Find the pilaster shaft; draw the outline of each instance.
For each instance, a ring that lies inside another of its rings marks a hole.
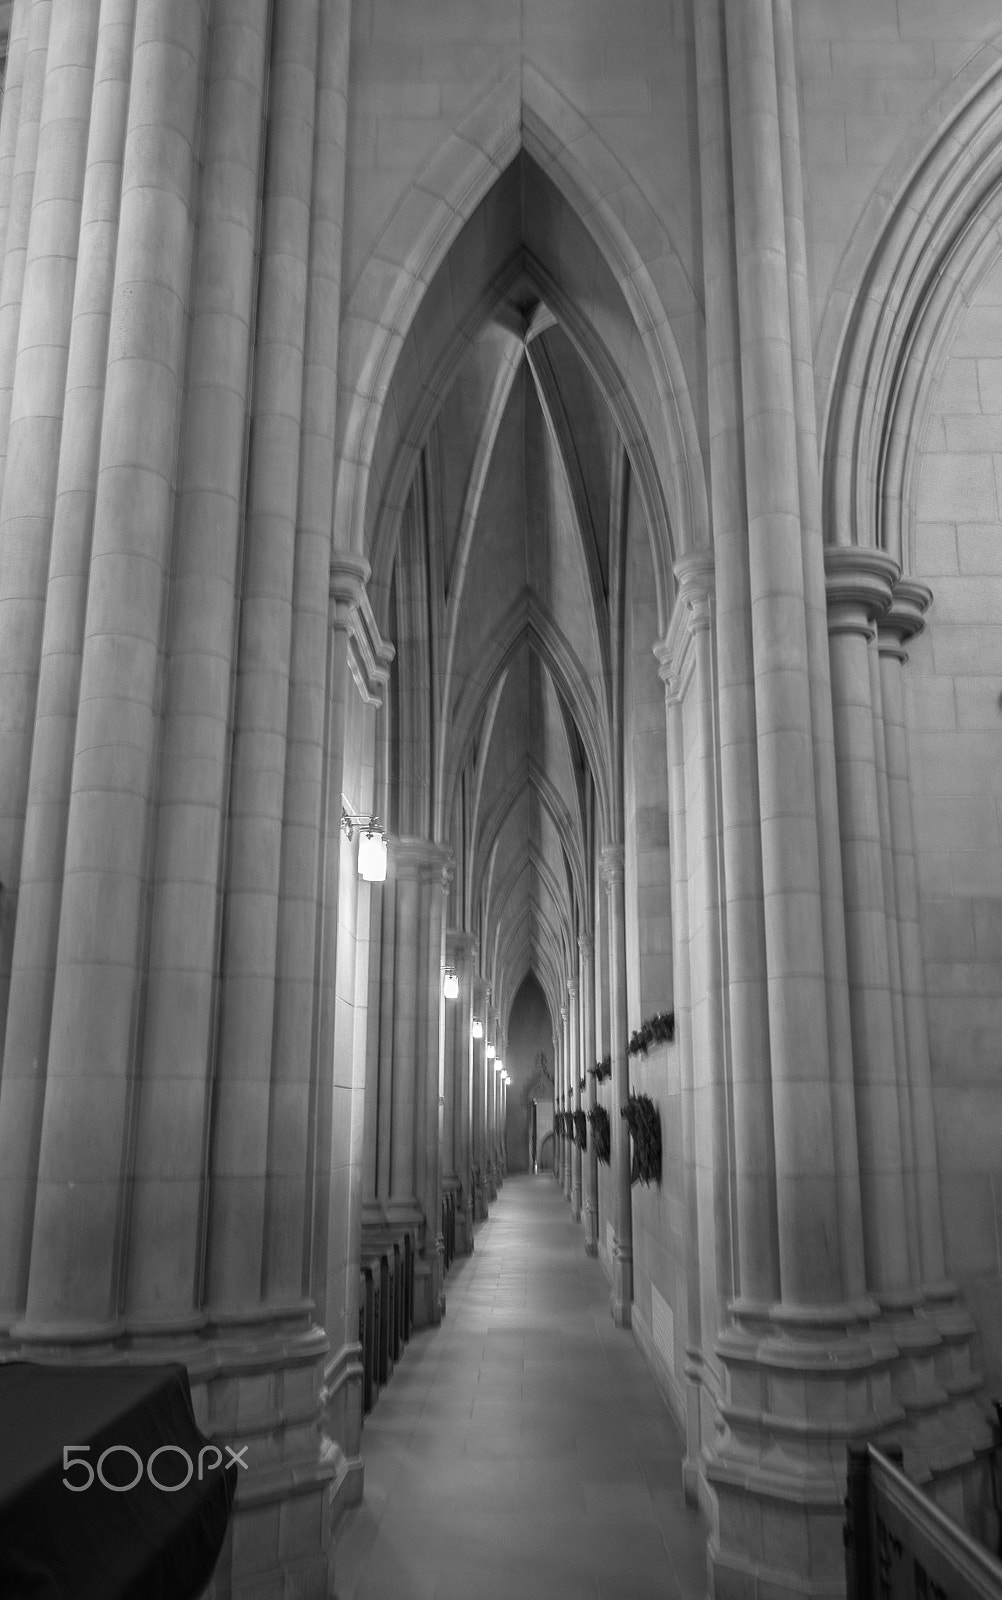
[[[124,1214],[121,1178],[127,1138],[151,797],[157,751],[162,625],[172,553],[174,459],[187,327],[189,236],[206,29],[203,4],[186,0],[166,14],[149,6],[136,33],[121,190],[121,206],[80,686],[27,1313],[29,1330],[42,1336],[53,1327],[85,1333],[117,1324]]]
[[[595,995],[594,939],[590,934],[582,934],[578,939],[582,1053],[582,1065],[587,1085],[586,1098],[588,1111],[594,1111],[597,1105],[597,1083],[594,1071],[596,1064],[595,1023]],[[585,1243],[586,1254],[595,1256],[598,1250],[598,1159],[593,1127],[589,1124],[587,1144],[587,1159],[583,1164]],[[585,1098],[580,1103],[585,1108]]]
[[[630,1142],[627,1124],[621,1113],[628,1103],[630,1090],[627,1044],[626,945],[625,918],[625,859],[623,845],[607,845],[601,852],[602,873],[607,892],[609,961],[610,1023],[612,1065],[611,1156],[613,1187],[613,1247],[611,1309],[616,1325],[627,1327],[631,1325],[633,1290],[633,1246]]]
[[[904,1290],[909,1282],[908,1225],[905,1206],[897,1057],[890,980],[878,773],[875,758],[875,709],[872,698],[870,657],[875,633],[874,621],[889,605],[897,564],[880,552],[833,546],[827,553],[832,694],[838,770],[848,968],[867,1285],[878,1294]]]
[[[579,982],[576,977],[567,982],[568,1006],[569,1057],[571,1080],[571,1108],[574,1113],[581,1111],[580,1075],[581,1071]],[[576,1134],[571,1145],[571,1196],[572,1218],[575,1222],[580,1222],[582,1213],[582,1152]]]

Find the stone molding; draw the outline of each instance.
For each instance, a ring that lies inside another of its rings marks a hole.
[[[713,551],[705,550],[680,558],[675,564],[677,587],[675,605],[665,637],[654,646],[660,676],[666,687],[666,697],[669,703],[680,702],[684,696],[694,670],[693,642],[697,634],[712,629],[715,598],[715,568]]]
[[[455,872],[454,858],[450,847],[425,839],[408,836],[390,836],[388,840],[388,877],[427,883],[438,882],[444,891],[448,889]]]
[[[895,656],[903,663],[909,659],[905,644],[925,628],[925,615],[932,603],[934,593],[928,586],[914,579],[902,577],[896,583],[890,606],[878,622],[878,648],[881,655]]]
[[[602,847],[600,854],[600,871],[603,881],[609,889],[614,884],[625,882],[625,848],[623,844],[607,844]]]
[[[348,663],[363,702],[376,706],[381,704],[395,650],[380,634],[369,599],[367,587],[371,574],[369,564],[364,558],[339,551],[332,556],[330,575],[331,628],[348,634]]]
[[[869,639],[874,636],[877,623],[891,605],[894,586],[900,572],[898,563],[882,551],[859,546],[828,546],[824,552],[829,634],[854,633]]]
[[[447,955],[458,962],[468,960],[474,962],[479,951],[479,941],[478,936],[468,930],[447,928],[446,933],[446,945]]]
[[[818,374],[825,373],[818,410],[826,419],[822,443],[822,488],[825,526],[859,547],[884,550],[906,567],[913,542],[917,459],[930,406],[961,315],[966,311],[989,254],[996,254],[1002,222],[1002,194],[998,182],[998,119],[1002,102],[1002,69],[994,46],[975,57],[956,76],[945,93],[951,104],[932,102],[915,125],[915,133],[881,177],[862,214],[838,268],[817,341]]]

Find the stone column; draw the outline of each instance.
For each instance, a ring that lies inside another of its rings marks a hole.
[[[395,961],[392,979],[392,1048],[390,1098],[390,1170],[387,1212],[393,1221],[416,1224],[420,1216],[415,1177],[415,1150],[418,1107],[417,1072],[418,1031],[418,990],[420,882],[424,854],[409,841],[391,840],[394,891],[394,939]]]
[[[473,1014],[475,937],[463,931],[449,930],[447,934],[447,963],[455,968],[460,986],[459,998],[454,1002],[446,1002],[446,1050],[445,1131],[443,1139],[443,1185],[455,1192],[457,1209],[457,1253],[470,1253],[473,1241],[472,1120],[473,1100],[472,1089],[473,1059],[472,1020]],[[449,1123],[450,1104],[452,1126],[450,1139]]]
[[[568,1002],[568,1027],[570,1082],[570,1104],[572,1112],[581,1111],[580,1075],[581,1067],[580,1030],[580,991],[578,979],[574,977],[567,982]],[[582,1215],[582,1153],[576,1137],[571,1146],[571,1212],[573,1221],[580,1222]]]
[[[596,1065],[594,977],[594,941],[591,934],[582,934],[578,938],[579,956],[582,1046],[582,1059],[587,1083],[587,1109],[592,1112],[598,1104],[596,1078],[593,1070]],[[584,1193],[585,1253],[594,1257],[598,1252],[598,1158],[593,1128],[589,1123],[587,1149],[587,1160],[584,1166]]]
[[[851,547],[830,547],[827,551],[831,675],[841,824],[847,952],[867,1284],[884,1306],[912,1303],[898,1084],[898,1065],[891,992],[878,773],[875,757],[875,712],[871,689],[871,650],[875,635],[875,619],[889,607],[897,564],[882,552]]]
[[[494,1201],[497,1197],[497,1174],[495,1158],[496,1134],[496,1074],[494,1068],[496,1058],[485,1057],[485,1096],[486,1168],[487,1200]],[[496,1043],[496,1014],[492,1005],[487,1005],[486,1040]]]
[[[735,1292],[713,1346],[721,1387],[706,1385],[704,1400],[716,1413],[697,1468],[710,1488],[712,1585],[719,1600],[736,1598],[766,1565],[776,1595],[842,1582],[841,1513],[844,1479],[831,1441],[893,1425],[902,1416],[890,1392],[889,1349],[870,1335],[876,1305],[866,1297],[842,899],[816,454],[803,414],[804,396],[813,392],[809,328],[805,328],[803,225],[790,7],[779,0],[696,0],[697,55],[717,623],[721,819],[728,1021],[724,1067],[733,1089]],[[824,1461],[815,1448],[815,1419],[832,1418]],[[782,1498],[784,1537],[769,1547],[767,1531]],[[689,885],[690,933],[698,913],[695,885]]]
[[[216,1023],[219,899],[228,794],[233,651],[245,485],[244,454],[260,179],[260,124],[264,103],[268,37],[268,5],[226,0],[219,13],[209,70],[201,201],[192,272],[192,315],[188,361],[188,421],[180,463],[172,597],[171,664],[166,675],[160,803],[153,871],[150,954],[143,1040],[143,1075],[138,1094],[129,1273],[129,1318],[134,1327],[205,1319],[198,1316],[208,1083]],[[231,263],[225,291],[216,273],[221,254]],[[150,1250],[149,1240],[162,1236],[175,1241],[171,1251]],[[163,1127],[172,1127],[171,1149],[165,1161]]]
[[[22,300],[45,87],[52,0],[27,0],[12,17],[11,39],[12,99],[9,116],[4,93],[4,119],[13,144],[5,209],[4,252],[0,274],[0,488],[4,477],[20,327]],[[2,581],[0,597],[15,599],[15,593]],[[2,881],[9,881],[5,870]]]
[[[843,1299],[842,1263],[830,1246],[840,1235],[839,1190],[832,1108],[820,860],[798,460],[798,445],[773,11],[771,0],[726,0],[727,69],[730,101],[748,532],[748,566],[754,675],[761,850],[780,1279],[781,1298],[790,1305],[839,1304]]]
[[[570,1006],[563,1004],[560,1008],[560,1109],[566,1116],[573,1106],[570,1071]],[[563,1159],[561,1171],[564,1200],[570,1200],[575,1174],[575,1164],[568,1137],[566,1132],[560,1142],[563,1152]]]
[[[445,1310],[444,1279],[444,1238],[442,1232],[442,1173],[443,1121],[445,1102],[445,1025],[443,989],[446,941],[446,911],[449,888],[453,874],[451,854],[441,846],[429,845],[423,878],[422,891],[423,926],[420,943],[427,953],[423,987],[423,1056],[419,1058],[419,1129],[423,1104],[424,1138],[419,1140],[417,1166],[418,1192],[424,1215],[421,1274],[426,1280],[427,1321],[437,1326]],[[422,975],[419,967],[419,994],[422,988]]]
[[[678,663],[667,649],[659,653],[660,673],[665,682],[671,863],[672,919],[676,1030],[679,1054],[682,1119],[683,1185],[685,1212],[686,1314],[685,1344],[686,1454],[682,1468],[686,1504],[697,1506],[702,1437],[702,1412],[700,1392],[704,1374],[703,1328],[695,1068],[692,1028],[695,995],[692,983],[689,866],[689,827],[686,802],[685,744],[682,704],[686,686],[688,650]]]
[[[621,1327],[631,1326],[633,1290],[633,1256],[630,1140],[627,1124],[620,1111],[628,1104],[630,1089],[627,1046],[628,1035],[626,980],[625,881],[624,846],[618,844],[604,846],[601,853],[602,875],[607,891],[611,1054],[612,1058],[611,1159],[613,1183],[613,1243],[611,1309],[614,1322]]]
[[[25,865],[35,877],[40,865],[22,854],[51,550],[80,229],[99,18],[99,0],[34,0],[28,20],[28,55],[18,138],[18,165],[0,295],[0,448],[6,457],[0,500],[0,700],[5,708],[0,724],[0,881],[4,885],[5,913],[0,919],[0,1041],[5,1025],[19,884]],[[37,1113],[30,1118],[33,1145],[37,1137]],[[121,162],[121,130],[115,155]]]
[[[712,1335],[735,1291],[728,1171],[732,1161],[736,1171],[756,1180],[740,1193],[752,1201],[772,1176],[760,1168],[761,1143],[751,1143],[746,1119],[729,1126],[728,1087],[724,1070],[727,997],[724,982],[720,862],[718,843],[721,828],[714,702],[714,561],[710,552],[696,552],[676,562],[677,600],[666,640],[657,648],[660,674],[665,683],[672,856],[673,930],[677,907],[678,933],[674,933],[675,1005],[682,1095],[684,1184],[687,1229],[686,1431],[688,1448],[682,1474],[688,1498],[695,1502],[703,1431],[701,1389],[706,1373],[704,1337]]]
[[[554,1180],[563,1188],[563,1140],[557,1132],[557,1118],[561,1113],[563,1092],[560,1078],[563,1068],[560,1058],[560,1034],[554,1034],[554,1104]]]
[[[382,1007],[383,989],[383,933],[386,903],[392,896],[392,886],[388,895],[386,883],[371,885],[369,921],[370,953],[366,1007],[366,1045],[362,1175],[363,1230],[367,1227],[379,1227],[382,1221],[382,1211],[379,1200],[380,1188],[380,1132],[381,1110],[385,1118],[385,1102],[389,1087],[387,1079],[380,1081],[383,1062]]]
[[[222,949],[208,1231],[208,1293],[215,1319],[238,1317],[258,1302],[262,1277],[283,839],[284,779],[288,747],[300,455],[302,441],[319,0],[286,0],[275,12],[262,221],[251,427],[255,443],[249,465],[226,882],[227,908]]]
[[[102,22],[96,50],[80,220],[48,575],[48,592],[42,636],[16,910],[7,930],[13,934],[11,985],[0,1084],[0,1211],[5,1248],[0,1259],[0,1308],[22,1311],[25,1303],[46,1068],[86,604],[93,508],[98,466],[108,330],[114,280],[118,216],[132,52],[122,50],[123,39],[131,37],[131,0],[123,20]],[[4,99],[5,129],[16,45],[12,34]],[[16,759],[6,770],[6,782],[16,778]]]
[[[15,0],[10,15],[0,121],[0,265],[3,261],[11,204],[14,167],[24,81],[28,26],[32,0]]]
[[[443,994],[443,1011],[445,1023],[441,1154],[443,1191],[458,1194],[460,1187],[459,1164],[457,1149],[459,1118],[458,1102],[460,1094],[459,1036],[462,1030],[462,981],[460,978],[460,997],[454,1000],[446,1000]],[[459,979],[460,961],[456,945],[459,930],[447,929],[445,936],[445,959],[443,975],[451,969],[455,970]]]
[[[473,1205],[475,1222],[484,1221],[487,1215],[486,1188],[486,1148],[487,1144],[486,1125],[487,1063],[486,1059],[487,1031],[487,985],[481,976],[475,975],[473,983],[473,1012],[482,1025],[482,1038],[472,1041],[472,1162],[474,1174]]]
[[[890,606],[878,622],[878,644],[892,850],[892,866],[898,943],[905,1043],[911,1102],[922,1289],[932,1299],[952,1299],[955,1291],[946,1278],[926,1006],[924,963],[921,939],[902,670],[907,659],[906,643],[924,627],[924,615],[932,601],[931,590],[913,580],[898,578]]]
[[[442,1309],[441,1165],[444,1035],[442,988],[445,947],[444,896],[450,870],[449,852],[429,840],[410,838],[391,840],[388,874],[395,882],[391,1139],[390,1143],[390,1192],[384,1211],[391,1227],[411,1235],[413,1246],[420,1254],[416,1264],[415,1313],[419,1326],[440,1321]]]
[[[397,883],[389,878],[382,886],[381,904],[379,960],[374,963],[375,1003],[373,1010],[379,1010],[377,1069],[378,1078],[378,1104],[376,1118],[376,1198],[384,1213],[393,1192],[393,1113],[395,1041],[396,1034],[395,971],[397,952],[396,928],[398,903]],[[370,984],[370,998],[374,990]]]
[[[761,847],[757,827],[758,785],[754,680],[746,507],[741,472],[742,442],[740,348],[725,51],[718,5],[706,2],[697,7],[696,30],[710,440],[710,495],[716,563],[716,680],[720,754],[721,860],[728,907],[725,924],[728,1012],[733,1088],[736,1289],[750,1304],[772,1304],[779,1292],[772,1093],[770,1074]]]
[[[22,1337],[96,1338],[120,1332],[122,1180],[132,1089],[150,815],[157,760],[162,632],[172,554],[175,454],[186,340],[192,216],[205,35],[204,7],[190,0],[170,10],[147,6],[136,33],[121,192],[121,207],[81,674],[27,1307]]]
[[[502,1072],[498,1070],[495,1074],[496,1118],[496,1132],[495,1141],[497,1180],[498,1189],[502,1187],[504,1178],[507,1174],[505,1142],[506,1138],[505,1117],[506,1111],[505,1086]],[[499,1032],[497,1042],[497,1058],[503,1065],[507,1050],[507,1041]]]
[[[458,1248],[469,1254],[473,1249],[475,1191],[473,1145],[473,1125],[475,1109],[474,1067],[475,1055],[472,1027],[478,946],[475,936],[470,934],[467,941],[460,980],[463,1012],[464,1038],[458,1039],[460,1082],[459,1109],[460,1125],[459,1156],[462,1193],[463,1231]]]
[[[392,650],[379,636],[366,591],[370,568],[361,558],[333,548],[342,247],[347,159],[347,103],[351,29],[350,0],[321,0],[318,16],[316,86],[307,265],[305,331],[281,855],[277,930],[273,1065],[270,1093],[265,1217],[264,1292],[272,1307],[300,1304],[304,1288],[297,1261],[308,1249],[313,1084],[326,1039],[330,1008],[316,997],[316,968],[329,970],[334,904],[351,907],[349,947],[364,982],[371,887],[358,878],[354,842],[348,849],[339,828],[345,769],[345,698],[357,695],[370,709],[364,739],[373,741],[375,711],[387,682]],[[358,1258],[360,1212],[354,1187],[347,1229],[349,1260]],[[351,992],[346,961],[339,957],[337,978],[355,1019],[360,1017],[362,997]],[[280,73],[300,76],[300,56],[277,30],[274,39],[285,47]],[[355,1301],[348,1295],[349,1344],[356,1340]],[[347,852],[352,895],[345,896],[340,873]],[[361,1080],[365,1060],[352,1048],[353,1075]],[[372,770],[371,744],[361,759],[367,774]],[[311,26],[312,10],[300,11],[301,25]],[[357,1163],[358,1142],[353,1132],[349,1146]],[[274,102],[277,67],[273,66],[270,91]],[[327,915],[317,921],[318,895]],[[328,977],[327,994],[333,1002],[335,985]]]

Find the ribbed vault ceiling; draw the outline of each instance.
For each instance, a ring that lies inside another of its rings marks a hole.
[[[509,286],[468,341],[423,435],[404,502],[388,609],[396,643],[395,824],[401,833],[440,833],[453,844],[459,868],[449,920],[479,933],[482,969],[491,981],[502,1021],[526,972],[534,969],[556,1014],[567,974],[577,968],[577,934],[591,923],[591,864],[603,783],[606,807],[617,725],[622,569],[631,490],[626,448],[593,366],[541,297],[532,271],[508,273]],[[546,221],[537,215],[530,230],[539,237]],[[506,260],[519,240],[503,240]]]

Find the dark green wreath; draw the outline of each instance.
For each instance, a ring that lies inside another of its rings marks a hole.
[[[576,1142],[583,1153],[587,1148],[587,1114],[582,1110],[574,1110],[573,1118]]]
[[[611,1127],[608,1113],[604,1106],[598,1105],[587,1113],[587,1120],[591,1123],[594,1146],[598,1159],[608,1166],[611,1162]]]
[[[674,1011],[656,1014],[642,1023],[641,1028],[632,1034],[628,1046],[628,1052],[632,1055],[646,1054],[651,1045],[673,1041],[675,1025]]]
[[[626,1120],[633,1143],[633,1159],[630,1183],[642,1182],[646,1185],[661,1181],[662,1157],[662,1144],[660,1118],[656,1107],[648,1096],[631,1094],[628,1105],[621,1110],[621,1114]]]
[[[595,1077],[597,1083],[600,1083],[611,1076],[612,1068],[611,1056],[607,1056],[593,1067],[587,1069],[589,1073]]]

